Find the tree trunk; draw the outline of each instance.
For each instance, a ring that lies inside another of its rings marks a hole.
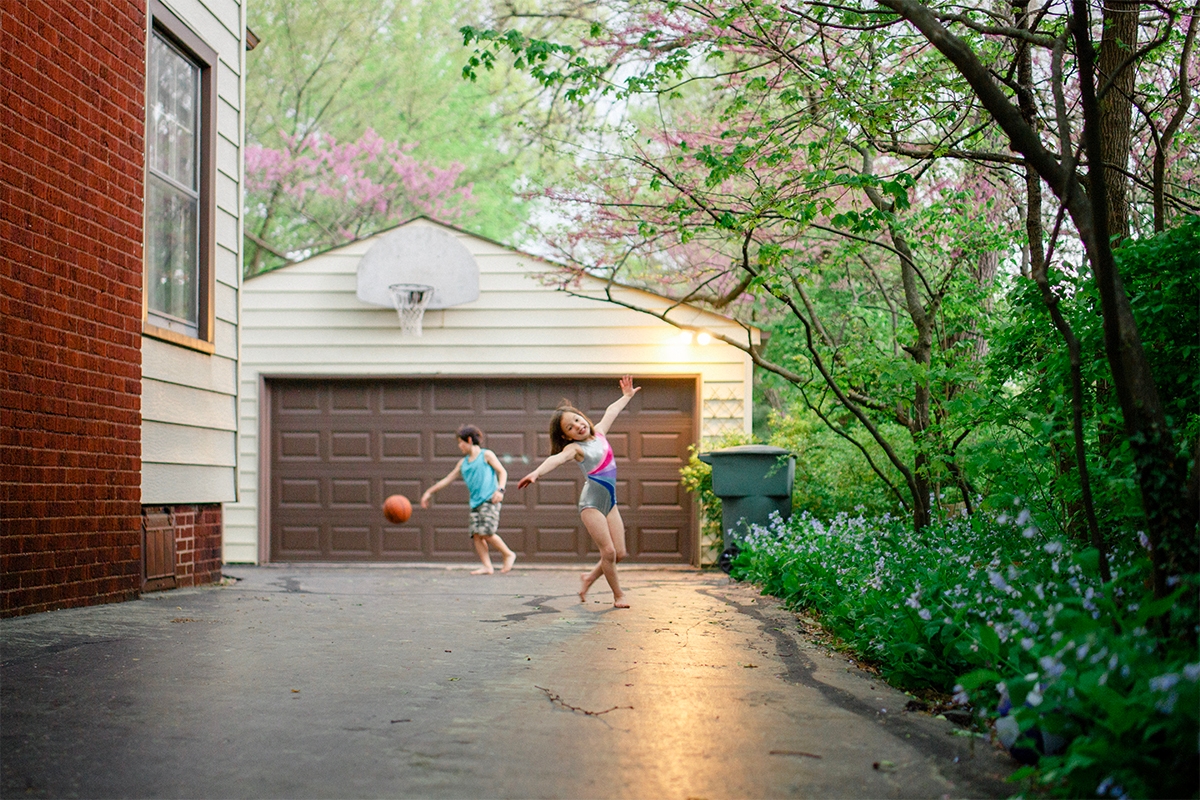
[[[1113,384],[1123,412],[1125,432],[1132,446],[1151,547],[1156,598],[1166,596],[1168,571],[1195,571],[1200,548],[1196,540],[1196,511],[1185,504],[1186,459],[1179,459],[1118,271],[1108,235],[1109,209],[1104,151],[1086,0],[1073,0],[1072,26],[1079,61],[1085,144],[1089,166],[1089,213],[1072,214],[1085,242],[1100,293],[1106,353],[1113,375]]]
[[[1137,64],[1124,63],[1137,48],[1139,3],[1134,0],[1108,0],[1103,5],[1103,29],[1097,66],[1099,84],[1109,86],[1099,98],[1099,124],[1104,164],[1104,177],[1108,203],[1108,229],[1110,237],[1119,242],[1129,237],[1129,181],[1127,174],[1132,138],[1132,98]]]
[[[1033,168],[1027,165],[1025,171],[1026,193],[1026,225],[1031,276],[1038,285],[1052,321],[1068,347],[1072,393],[1072,419],[1073,449],[1080,487],[1079,501],[1068,501],[1065,506],[1067,530],[1071,535],[1078,536],[1081,522],[1086,522],[1088,537],[1099,554],[1099,568],[1103,582],[1111,581],[1106,544],[1099,530],[1090,483],[1090,475],[1087,464],[1083,425],[1083,396],[1080,346],[1077,338],[1059,307],[1059,299],[1050,286],[1046,258],[1042,220],[1043,201],[1040,178]],[[1018,101],[1023,120],[1032,127],[1037,114],[1032,91],[1032,58],[1029,45],[1022,43],[1018,55]],[[1028,0],[1018,0],[1014,4],[1019,26],[1028,28]],[[1061,477],[1070,471],[1065,452],[1052,444]]]
[[[1197,22],[1200,17],[1200,3],[1195,3],[1192,8],[1186,36],[1180,56],[1180,63],[1178,75],[1179,95],[1179,102],[1171,119],[1161,134],[1154,153],[1152,180],[1152,191],[1154,215],[1154,231],[1159,234],[1165,230],[1167,214],[1165,200],[1166,163],[1168,152],[1176,132],[1187,115],[1191,105],[1191,91],[1189,69],[1191,54],[1197,32]],[[1191,502],[1190,507],[1195,508],[1197,503]]]

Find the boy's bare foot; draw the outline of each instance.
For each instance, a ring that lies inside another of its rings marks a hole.
[[[613,606],[614,608],[625,609],[630,608],[629,604],[624,598],[624,594],[618,597],[614,597]]]
[[[578,593],[581,603],[586,603],[586,596],[591,586],[587,583],[587,579],[590,573],[581,573],[580,577],[581,583],[581,587]]]
[[[470,575],[474,575],[493,574],[494,570],[491,568],[485,568],[481,567],[471,571]]]
[[[510,554],[504,557],[502,567],[500,571],[502,573],[506,573],[510,571],[515,563],[516,557],[515,551],[510,553]]]

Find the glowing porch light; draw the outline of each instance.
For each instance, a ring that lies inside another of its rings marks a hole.
[[[702,346],[707,345],[712,341],[711,335],[706,332],[700,332],[697,337],[697,343]]]

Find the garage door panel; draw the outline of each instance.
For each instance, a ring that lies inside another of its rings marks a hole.
[[[526,533],[524,528],[516,527],[507,527],[501,526],[496,532],[514,552],[521,553],[528,551],[526,539]]]
[[[536,530],[536,550],[538,555],[566,555],[573,556],[578,555],[578,530],[574,528],[551,528],[538,526]]]
[[[695,395],[694,386],[683,382],[660,379],[648,379],[637,383],[643,387],[634,400],[639,403],[637,410],[641,413],[681,413],[690,415],[695,405]]]
[[[455,555],[474,552],[466,524],[454,526],[439,526],[434,529],[433,545],[431,555]]]
[[[454,426],[453,430],[438,430],[433,433],[433,454],[434,458],[452,462],[459,461],[464,456],[458,448],[456,431],[458,426]],[[451,467],[447,466],[447,470]]]
[[[381,434],[382,454],[383,459],[414,461],[418,461],[423,459],[422,435],[418,432],[390,432],[386,431]]]
[[[452,384],[435,384],[432,391],[432,400],[431,409],[435,412],[455,411],[456,412],[471,411],[475,408],[473,404],[474,394],[471,386]]]
[[[304,385],[292,384],[284,387],[274,395],[275,402],[274,407],[277,413],[286,416],[299,414],[309,416],[319,413],[322,409],[321,401],[324,393],[314,385]]]
[[[364,478],[360,479],[331,479],[331,505],[339,507],[348,507],[373,508],[371,488],[372,480]]]
[[[535,508],[576,508],[579,492],[576,488],[576,482],[541,478],[532,486],[535,499]],[[528,493],[530,489],[523,490]]]
[[[679,481],[664,481],[642,480],[639,485],[640,494],[638,506],[638,510],[649,510],[682,511],[683,497],[684,491]]]
[[[526,437],[524,433],[488,433],[485,446],[494,452],[507,470],[511,469],[509,464],[514,458],[519,459],[525,453]]]
[[[437,509],[454,509],[456,513],[466,514],[469,507],[469,491],[461,479],[456,479],[455,482],[437,492],[431,502]],[[412,499],[415,503],[420,498],[420,493],[416,493]],[[429,481],[431,485],[437,481]]]
[[[384,521],[379,507],[389,494],[403,494],[416,504],[423,490],[442,478],[461,457],[454,433],[461,424],[474,423],[486,432],[485,446],[496,452],[509,473],[509,491],[502,509],[500,536],[528,563],[591,560],[596,551],[580,522],[576,504],[584,478],[570,463],[523,492],[515,484],[549,454],[548,415],[565,397],[598,419],[618,393],[615,379],[408,379],[269,380],[271,440],[270,557],[274,560],[474,560],[473,548],[466,533],[468,492],[461,479],[439,492],[430,510],[416,508],[409,523],[395,526]],[[625,518],[631,557],[662,563],[687,562],[694,548],[694,505],[679,485],[679,471],[697,431],[693,414],[694,378],[638,381],[644,388],[619,418],[609,438],[619,463],[618,501]]]
[[[278,498],[281,506],[286,508],[292,507],[319,508],[321,503],[320,492],[320,481],[316,479],[298,479],[281,479],[278,488]]]
[[[349,555],[366,557],[372,555],[371,544],[371,527],[368,523],[360,525],[342,525],[330,527],[330,549],[333,556],[344,557]]]
[[[319,431],[281,431],[278,444],[280,458],[290,460],[305,460],[312,461],[320,459],[320,445],[321,435]]]
[[[513,382],[498,382],[488,384],[483,387],[481,409],[485,412],[516,413],[525,413],[527,400],[524,384]]]
[[[419,558],[423,555],[421,547],[422,543],[421,529],[417,527],[411,527],[400,525],[384,524],[381,529],[381,555],[397,558]]]
[[[651,528],[639,525],[637,532],[638,555],[644,555],[653,554],[661,556],[673,556],[680,550],[682,531],[676,527],[661,528]]]
[[[400,494],[410,499],[416,510],[422,491],[420,480],[401,478],[385,478],[382,482],[382,491],[379,497],[380,508],[384,499],[394,494]]]
[[[372,460],[372,434],[368,431],[356,431],[352,432],[335,432],[330,434],[330,460]]]
[[[381,410],[385,413],[412,413],[425,411],[424,394],[421,390],[420,384],[414,383],[390,382],[381,387],[381,398],[380,402]]]
[[[629,445],[629,435],[624,432],[619,432],[611,431],[606,437],[613,451],[614,456],[618,459],[618,469],[620,469],[621,463],[620,459],[628,459],[630,454]]]
[[[687,452],[687,442],[682,432],[674,431],[667,432],[646,432],[638,434],[639,460],[667,460],[681,467]]]
[[[282,525],[280,529],[282,540],[282,546],[287,552],[304,553],[316,556],[320,554],[320,526]]]
[[[334,414],[369,412],[372,406],[372,397],[373,393],[370,386],[366,384],[340,384],[330,388],[329,397],[329,404],[330,412]]]
[[[537,394],[536,410],[548,419],[548,412],[552,412],[560,406],[564,401],[577,407],[581,407],[586,404],[586,399],[582,397],[583,391],[579,382],[574,381],[549,379],[538,381],[536,390]]]

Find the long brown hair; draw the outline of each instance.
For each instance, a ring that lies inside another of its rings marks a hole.
[[[549,427],[549,433],[551,445],[551,454],[559,454],[572,440],[568,439],[564,433],[561,424],[563,416],[567,413],[575,413],[584,419],[588,423],[590,433],[595,434],[594,425],[590,419],[581,411],[570,404],[570,402],[564,399],[552,415]]]

